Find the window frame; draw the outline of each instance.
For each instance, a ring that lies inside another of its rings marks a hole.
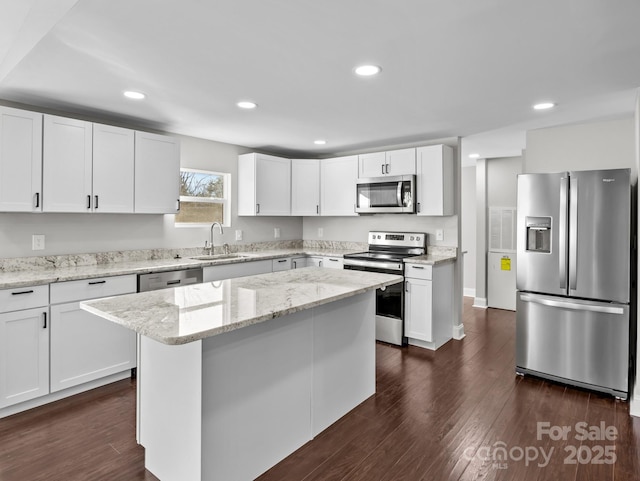
[[[187,196],[179,195],[180,205],[184,202],[210,203],[215,204],[222,204],[223,208],[223,227],[231,227],[231,174],[229,173],[193,168],[180,167],[180,172],[191,172],[219,176],[223,176],[223,194],[222,198],[214,198]],[[211,222],[180,222],[174,221],[175,228],[198,228],[211,226]]]

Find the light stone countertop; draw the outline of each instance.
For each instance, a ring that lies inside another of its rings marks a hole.
[[[434,265],[438,265],[457,261],[457,255],[441,255],[427,254],[429,255],[417,256],[411,257],[404,260],[405,263],[412,264]]]
[[[176,345],[192,342],[349,297],[403,281],[403,276],[367,272],[309,267],[292,270],[193,285],[81,302],[81,308],[165,344]]]
[[[293,248],[289,249],[278,249],[258,251],[240,252],[234,253],[244,256],[211,260],[197,260],[187,257],[144,260],[134,260],[98,263],[99,264],[56,267],[27,267],[17,270],[0,272],[0,289],[7,289],[48,284],[58,282],[132,274],[142,274],[185,269],[195,267],[202,267],[265,260],[304,255],[315,256],[343,257],[345,253],[358,252],[354,250],[334,249]]]

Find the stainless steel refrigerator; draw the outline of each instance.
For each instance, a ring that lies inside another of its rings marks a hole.
[[[518,294],[516,310],[516,373],[530,374],[610,394],[623,399],[627,398],[629,387],[629,315],[631,256],[631,198],[630,169],[567,172],[547,174],[522,174],[518,176],[517,207],[517,284]]]

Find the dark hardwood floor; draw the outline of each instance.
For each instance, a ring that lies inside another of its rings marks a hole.
[[[259,481],[314,480],[374,481],[452,480],[583,481],[634,481],[640,479],[640,419],[628,416],[629,404],[609,397],[514,374],[514,312],[474,309],[466,298],[464,313],[466,339],[450,342],[436,352],[411,347],[403,349],[377,344],[377,394],[263,475]],[[135,383],[123,381],[0,420],[0,481],[53,480],[157,480],[144,469],[144,450],[135,444]],[[602,425],[618,432],[615,440],[577,440],[576,423],[589,427]],[[547,423],[552,434],[565,427],[572,429],[563,441],[538,431],[538,423]],[[604,463],[615,455],[615,463]]]

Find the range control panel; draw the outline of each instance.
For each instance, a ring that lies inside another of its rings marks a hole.
[[[393,232],[371,231],[369,234],[368,241],[369,245],[403,247],[425,247],[426,241],[426,233],[420,233],[412,232],[408,233],[404,232]]]

